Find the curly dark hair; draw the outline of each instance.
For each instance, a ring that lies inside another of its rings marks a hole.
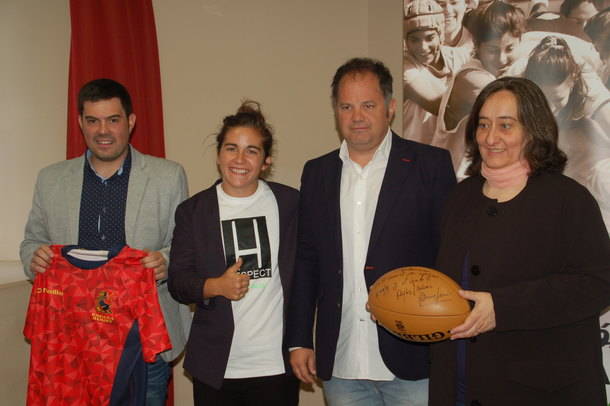
[[[482,159],[476,139],[476,135],[480,112],[484,104],[490,96],[499,91],[506,90],[512,93],[517,101],[518,119],[524,129],[525,135],[524,157],[528,162],[531,170],[530,177],[545,172],[562,172],[567,162],[567,157],[559,148],[557,144],[558,136],[558,126],[544,94],[538,86],[530,80],[524,78],[504,77],[490,83],[481,91],[474,104],[466,126],[466,156],[471,159],[471,163],[466,172],[467,175],[478,175],[481,171]]]
[[[219,153],[224,142],[227,132],[232,129],[238,127],[247,127],[257,130],[260,134],[262,139],[264,158],[271,157],[273,145],[273,128],[266,120],[262,113],[260,103],[252,100],[244,100],[235,114],[227,116],[223,119],[222,127],[216,136],[216,143],[217,153]]]

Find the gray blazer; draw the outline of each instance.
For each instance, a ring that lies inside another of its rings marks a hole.
[[[168,261],[170,247],[174,226],[174,213],[177,206],[188,196],[186,178],[183,168],[174,162],[140,153],[131,146],[132,164],[129,180],[125,220],[126,243],[133,248],[160,251]],[[50,165],[39,172],[35,188],[32,206],[26,226],[24,239],[20,246],[20,255],[26,275],[31,279],[35,277],[29,269],[34,251],[42,244],[55,244],[70,245],[78,243],[78,226],[85,157],[83,156]],[[158,296],[172,344],[172,349],[161,354],[164,360],[170,362],[180,355],[184,348],[190,327],[191,318],[188,307],[179,304],[171,298],[166,283],[158,286]]]

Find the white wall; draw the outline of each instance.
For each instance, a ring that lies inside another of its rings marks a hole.
[[[270,0],[222,2],[183,1],[179,7],[169,0],[155,0],[155,10],[161,59],[167,150],[169,157],[178,157],[185,166],[193,192],[206,188],[216,179],[214,137],[223,117],[234,113],[243,98],[252,98],[262,103],[264,111],[275,128],[277,141],[274,180],[295,186],[299,185],[300,172],[305,161],[336,147],[338,143],[330,102],[330,82],[336,68],[350,57],[372,55],[383,58],[390,56],[394,73],[399,81],[402,61],[400,51],[401,1],[333,0],[314,0],[303,2]],[[394,16],[393,21],[379,23],[388,13]],[[393,39],[382,38],[392,32],[396,34]],[[390,53],[391,42],[395,45]]]
[[[24,226],[31,203],[32,193],[37,171],[42,167],[65,157],[66,107],[69,47],[70,43],[68,2],[63,0],[1,0],[0,5],[0,48],[2,52],[2,62],[0,66],[0,189],[2,193],[0,217],[0,283],[24,278],[18,262],[18,245],[22,238]]]
[[[401,25],[401,0],[312,0],[305,2],[274,0],[246,1],[154,0],[161,64],[167,157],[182,163],[187,171],[192,193],[207,187],[216,177],[213,135],[224,116],[234,112],[242,99],[248,97],[260,101],[269,120],[276,128],[277,144],[273,179],[298,187],[301,168],[306,160],[338,146],[329,99],[329,84],[335,69],[349,57],[367,55],[385,60],[399,84],[401,74],[400,35]],[[18,260],[18,247],[30,206],[34,182],[39,169],[65,157],[66,109],[70,31],[68,0],[1,0],[0,5],[0,48],[4,51],[0,74],[0,190],[4,190],[0,215],[0,283],[23,279]],[[400,98],[402,91],[399,85],[394,88]],[[395,130],[401,121],[397,116]]]

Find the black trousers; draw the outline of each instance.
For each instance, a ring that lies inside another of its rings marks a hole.
[[[194,401],[195,406],[294,406],[298,405],[299,397],[299,382],[296,377],[284,374],[280,375],[237,379],[224,379],[221,389],[216,389],[194,378],[193,379]]]

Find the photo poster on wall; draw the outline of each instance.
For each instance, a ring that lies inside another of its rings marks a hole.
[[[539,85],[543,90],[558,122],[560,147],[569,158],[564,173],[586,186],[599,204],[606,227],[610,231],[610,90],[610,9],[605,9],[588,21],[560,14],[561,0],[503,1],[461,0],[404,0],[403,15],[403,79],[404,93],[403,116],[403,136],[408,139],[444,148],[450,151],[458,180],[464,179],[469,162],[465,155],[465,127],[469,112],[480,90],[496,78],[504,76],[526,77]],[[601,340],[606,371],[610,371],[610,312],[606,311],[601,318]],[[504,21],[503,27],[491,25],[490,21]],[[610,400],[610,384],[606,390]]]

